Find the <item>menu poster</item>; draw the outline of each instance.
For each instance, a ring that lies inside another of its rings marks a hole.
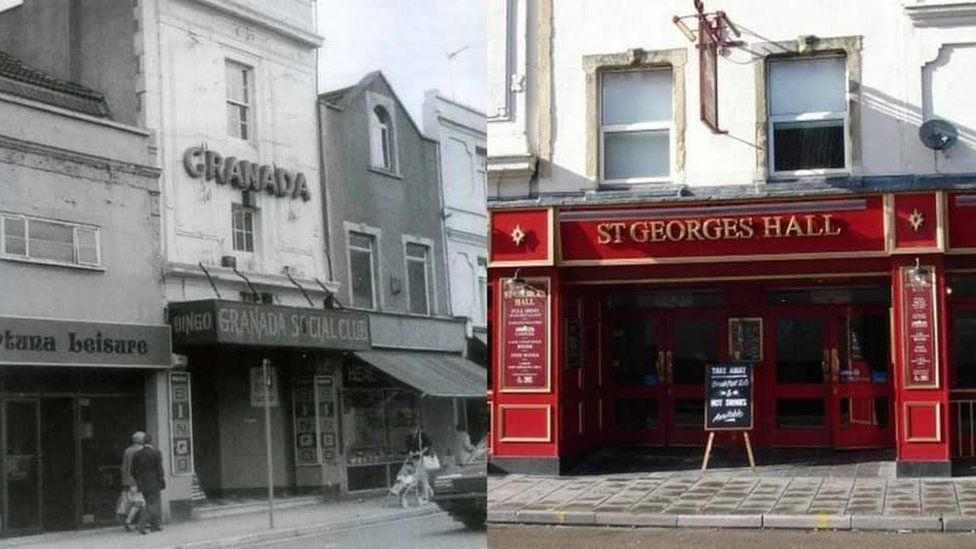
[[[737,362],[750,362],[757,363],[763,361],[763,324],[761,318],[730,318],[729,323],[729,352],[731,359]]]
[[[731,364],[708,364],[706,368],[706,385],[705,430],[751,430],[753,426],[752,401],[752,364],[744,363],[735,363]]]
[[[501,280],[501,330],[503,341],[500,364],[501,370],[502,391],[517,392],[546,392],[550,389],[549,346],[550,313],[549,308],[550,279],[546,278],[534,278],[525,280],[505,279]]]
[[[937,349],[937,336],[935,326],[936,310],[934,274],[931,268],[924,267],[919,270],[906,268],[902,269],[902,310],[905,350],[905,363],[906,367],[904,383],[906,389],[939,388]]]

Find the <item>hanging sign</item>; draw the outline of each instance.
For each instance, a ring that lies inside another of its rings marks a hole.
[[[250,403],[252,407],[263,407],[267,398],[269,407],[277,407],[279,404],[279,385],[278,381],[277,368],[269,365],[268,370],[269,383],[266,384],[264,378],[264,372],[262,367],[254,367],[250,368]]]
[[[170,408],[171,414],[170,423],[171,447],[172,457],[171,461],[173,475],[187,475],[193,473],[192,430],[191,393],[190,374],[186,372],[171,372],[169,376],[170,380]]]
[[[751,430],[753,426],[752,375],[752,364],[742,363],[708,364],[706,368],[706,385],[705,430]]]
[[[901,268],[902,284],[902,320],[905,362],[904,385],[906,389],[926,389],[939,387],[937,347],[935,284],[933,271],[929,266],[918,269]]]
[[[550,389],[549,348],[550,313],[549,308],[550,279],[546,278],[535,278],[526,280],[501,279],[501,326],[503,341],[502,354],[500,362],[501,367],[502,391],[517,392],[545,392]]]

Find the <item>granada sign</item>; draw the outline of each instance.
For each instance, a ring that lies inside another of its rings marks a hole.
[[[189,147],[184,153],[183,160],[184,168],[191,177],[214,181],[219,185],[228,185],[243,191],[262,192],[281,198],[301,199],[305,201],[310,200],[310,193],[306,177],[304,173],[270,165],[263,165],[234,157],[223,157],[220,153],[200,147]]]

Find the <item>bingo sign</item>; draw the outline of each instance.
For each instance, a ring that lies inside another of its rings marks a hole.
[[[296,378],[293,382],[293,413],[295,436],[295,460],[297,466],[315,466],[325,463],[335,463],[337,451],[335,378],[330,375],[318,375],[313,377]]]
[[[550,326],[549,297],[549,278],[536,278],[519,281],[508,279],[501,280],[502,294],[501,319],[502,333],[504,340],[501,360],[502,380],[502,392],[546,392],[550,389],[549,368],[549,330]]]
[[[170,372],[170,394],[172,463],[173,475],[188,475],[193,474],[191,393],[190,376],[189,372]]]
[[[903,277],[903,295],[902,304],[903,308],[905,352],[906,359],[905,385],[906,389],[918,389],[939,388],[939,383],[937,369],[935,315],[935,286],[933,282],[933,273],[931,269],[922,267],[916,273],[914,269],[902,269]]]
[[[706,384],[707,388],[705,430],[751,430],[753,421],[752,406],[752,364],[741,363],[731,364],[708,364],[706,370],[707,377]]]

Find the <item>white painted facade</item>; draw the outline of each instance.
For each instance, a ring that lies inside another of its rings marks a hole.
[[[442,188],[444,225],[448,262],[451,311],[454,316],[468,319],[468,336],[481,335],[483,340],[486,327],[487,234],[487,217],[486,204],[487,192],[485,163],[487,154],[486,123],[484,114],[466,106],[439,96],[434,89],[426,93],[424,105],[424,131],[439,142],[440,183]]]
[[[976,85],[976,1],[864,0],[855,3],[838,0],[785,0],[773,3],[761,0],[705,0],[706,11],[724,10],[741,32],[741,45],[729,48],[718,59],[718,123],[727,134],[713,133],[699,118],[699,56],[694,44],[671,22],[673,17],[693,14],[693,4],[685,0],[610,0],[602,3],[579,0],[500,0],[489,3],[488,22],[489,79],[488,84],[489,193],[491,198],[524,197],[548,193],[576,193],[601,189],[601,180],[587,165],[594,113],[588,110],[586,56],[624,54],[638,48],[650,53],[677,50],[685,59],[682,86],[675,82],[675,129],[673,157],[683,155],[683,164],[672,158],[671,174],[664,185],[763,185],[773,180],[763,156],[766,113],[759,100],[767,91],[757,67],[775,55],[840,38],[859,40],[859,78],[855,78],[848,62],[848,106],[856,131],[850,136],[848,166],[838,174],[851,177],[914,174],[959,174],[976,172],[976,113],[965,91]],[[918,137],[919,124],[931,118],[948,119],[959,131],[959,142],[944,154],[925,149]],[[692,28],[698,28],[694,18],[686,20]]]
[[[309,306],[305,299],[285,275],[286,267],[315,299],[324,295],[315,278],[332,289],[325,250],[314,103],[317,95],[315,50],[322,39],[315,34],[313,0],[282,0],[271,2],[228,0],[177,0],[165,2],[140,2],[135,10],[140,30],[136,35],[140,87],[141,125],[157,131],[162,178],[164,280],[168,302],[211,298],[215,295],[198,264],[208,268],[224,298],[236,300],[249,289],[231,269],[221,267],[222,256],[236,256],[238,269],[250,279],[257,291],[274,293],[277,305]],[[190,147],[201,147],[229,157],[304,173],[311,199],[280,197],[262,191],[251,193],[255,199],[254,252],[234,250],[232,232],[232,204],[242,204],[242,192],[230,185],[191,176],[184,165],[184,152]],[[249,70],[249,138],[243,139],[230,135],[227,108],[227,87],[225,65],[229,61]]]

